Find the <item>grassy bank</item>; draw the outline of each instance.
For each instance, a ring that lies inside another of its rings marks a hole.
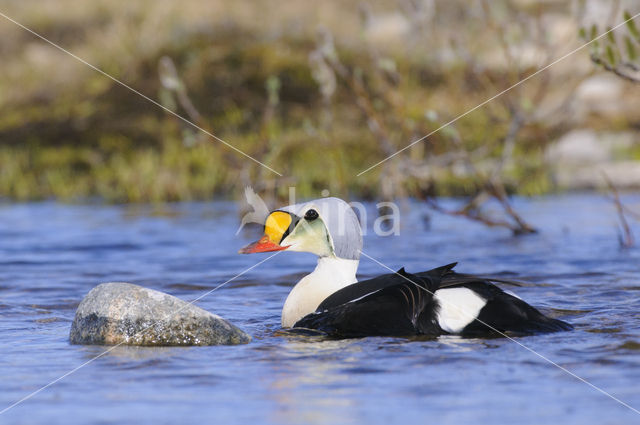
[[[377,197],[474,194],[481,180],[498,178],[509,193],[540,194],[554,189],[544,155],[546,147],[568,129],[607,127],[610,118],[588,111],[577,118],[571,105],[576,88],[594,72],[586,54],[510,92],[364,175],[356,174],[535,71],[557,51],[567,50],[578,42],[577,24],[561,1],[534,7],[506,1],[483,6],[437,2],[435,10],[407,10],[404,3],[377,4],[365,9],[357,2],[324,2],[319,6],[297,1],[286,9],[276,2],[262,1],[243,4],[184,2],[181,6],[151,2],[97,1],[90,6],[76,0],[44,1],[37,11],[17,1],[7,2],[7,14],[283,174],[279,177],[72,58],[6,22],[0,27],[2,63],[0,82],[0,197],[21,200],[54,198],[71,202],[97,196],[112,203],[202,199],[238,196],[245,185],[286,197],[288,185],[296,185],[300,196],[316,196],[323,188],[338,196]],[[616,113],[616,126],[623,129],[638,125],[638,112]],[[542,35],[550,31],[564,35],[553,43]]]

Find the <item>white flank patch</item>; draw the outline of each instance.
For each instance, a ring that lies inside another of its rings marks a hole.
[[[478,316],[480,311],[486,304],[486,300],[475,292],[466,288],[452,288],[437,290],[434,295],[434,298],[438,303],[440,307],[437,317],[439,325],[444,331],[451,333],[459,333]]]

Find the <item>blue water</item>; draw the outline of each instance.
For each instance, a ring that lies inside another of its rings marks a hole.
[[[310,423],[420,423],[617,424],[640,423],[639,415],[509,339],[464,339],[449,336],[431,340],[380,338],[334,341],[278,335],[281,306],[292,284],[314,267],[315,259],[309,254],[282,253],[202,299],[197,305],[223,316],[251,334],[254,340],[243,346],[172,348],[118,347],[0,415],[0,423],[43,424],[105,423]],[[257,236],[249,231],[235,235],[239,220],[235,204],[218,202],[139,206],[63,205],[55,203],[0,204],[0,410],[101,354],[105,347],[69,345],[68,332],[77,304],[92,287],[104,281],[127,281],[193,300],[266,257],[236,255],[237,249]],[[638,410],[640,406],[640,248],[619,249],[614,207],[599,195],[576,195],[517,201],[517,208],[542,232],[514,239],[508,232],[433,213],[415,201],[404,203],[399,236],[382,238],[372,234],[373,214],[369,214],[369,231],[365,239],[365,253],[392,267],[416,272],[457,260],[461,272],[504,274],[525,280],[525,286],[509,289],[550,314],[575,324],[575,331],[517,338],[519,342]],[[387,272],[375,262],[363,258],[359,274],[364,277]],[[638,205],[639,197],[629,197],[629,205]]]

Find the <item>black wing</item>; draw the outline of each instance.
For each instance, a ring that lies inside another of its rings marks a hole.
[[[442,332],[435,320],[433,304],[431,282],[416,275],[411,275],[402,269],[396,273],[387,275],[363,282],[370,290],[357,298],[358,293],[353,288],[335,297],[336,293],[323,302],[315,313],[307,315],[295,324],[295,328],[306,328],[320,330],[333,337],[344,338],[370,336],[405,336],[419,334],[438,334]],[[374,286],[379,289],[370,291]],[[340,303],[349,297],[349,301]]]
[[[513,286],[521,286],[522,283],[514,280],[500,278],[489,276],[481,276],[454,272],[453,269],[458,263],[453,263],[448,265],[415,274],[421,277],[433,279],[439,281],[438,287],[439,289],[449,287],[462,286],[465,284],[481,282],[493,284],[497,283],[510,285]]]
[[[383,275],[347,286],[325,299],[314,313],[306,316],[296,323],[295,327],[317,329],[336,337],[348,337],[393,335],[402,336],[419,334],[436,335],[444,332],[437,323],[438,307],[432,298],[434,292],[439,289],[461,287],[473,290],[487,301],[486,305],[481,309],[477,318],[461,331],[463,335],[476,336],[508,332],[522,334],[568,330],[573,328],[566,322],[548,317],[522,300],[505,292],[493,283],[519,285],[516,281],[453,272],[456,262],[448,265],[415,274],[409,274],[402,269],[396,273]]]
[[[404,268],[396,273],[386,274],[367,280],[357,282],[338,291],[326,298],[318,307],[316,311],[323,311],[352,301],[373,293],[382,289],[396,285],[400,282],[409,283],[408,279],[409,274],[405,272]],[[419,282],[416,283],[425,285],[425,288],[433,292],[439,288],[443,276],[456,275],[458,274],[450,272],[457,263],[447,265],[424,272],[410,275],[415,277]],[[397,273],[404,273],[404,277],[399,277]]]

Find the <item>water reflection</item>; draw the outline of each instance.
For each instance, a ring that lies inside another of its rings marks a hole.
[[[135,362],[153,360],[153,361],[167,359],[174,356],[179,355],[181,351],[188,350],[193,347],[142,347],[122,345],[118,346],[74,346],[80,348],[84,353],[84,357],[89,360],[98,356],[110,358],[114,360],[126,360]]]
[[[356,340],[324,341],[311,342],[305,341],[303,336],[298,338],[284,338],[277,355],[279,360],[270,362],[271,373],[268,382],[269,395],[276,403],[278,407],[270,416],[270,420],[275,423],[294,424],[305,423],[316,424],[356,422],[353,410],[354,401],[350,396],[350,386],[354,377],[344,371],[356,361],[355,354],[362,351]]]

